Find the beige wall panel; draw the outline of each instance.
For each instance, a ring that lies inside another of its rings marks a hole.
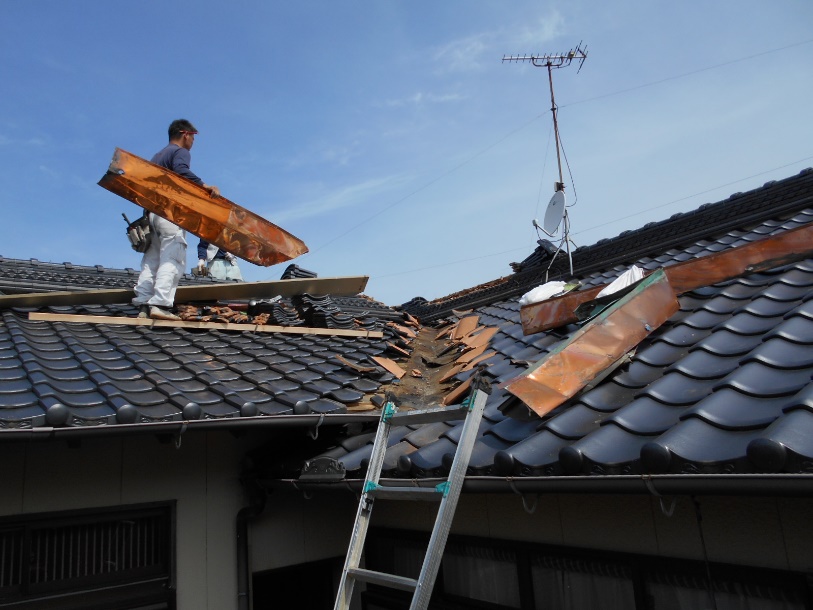
[[[122,446],[121,439],[83,439],[79,447],[69,448],[65,442],[33,443],[28,446],[25,465],[25,484],[23,502],[23,513],[58,511],[91,507],[111,506],[120,504],[121,491],[120,480],[122,460]]]
[[[267,505],[263,514],[250,522],[249,531],[251,572],[257,572],[300,563],[306,561],[304,537],[304,528],[313,524],[304,520],[305,511],[303,494],[275,491],[269,496]],[[316,513],[311,513],[309,521],[320,518]],[[330,519],[329,511],[325,511],[321,518]]]
[[[243,453],[238,440],[233,435],[225,433],[207,433],[207,469],[208,475],[205,493],[207,508],[206,546],[207,550],[206,581],[208,610],[232,608],[236,606],[237,596],[236,516],[246,502],[239,479],[241,457]]]

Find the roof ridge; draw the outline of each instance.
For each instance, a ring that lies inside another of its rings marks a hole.
[[[734,230],[745,230],[768,220],[786,217],[793,213],[813,206],[813,168],[805,168],[793,176],[780,180],[773,180],[747,192],[735,192],[725,199],[715,203],[706,203],[691,211],[677,213],[664,220],[651,222],[637,229],[627,230],[612,238],[604,238],[592,245],[579,247],[572,254],[574,273],[577,277],[625,263],[630,264],[646,256],[663,253],[671,248],[724,234]],[[510,275],[431,301],[415,298],[401,306],[405,310],[426,322],[443,317],[453,309],[477,307],[522,294],[545,279],[561,279],[569,275],[569,263],[564,256],[548,269],[549,257],[533,255],[544,249],[541,245],[526,260],[536,263],[524,270],[519,262],[520,270]]]

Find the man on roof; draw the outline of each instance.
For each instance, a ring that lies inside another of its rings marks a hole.
[[[139,307],[138,317],[169,320],[181,320],[171,310],[174,305],[175,294],[180,279],[185,269],[187,244],[184,230],[160,216],[149,213],[150,225],[154,235],[149,247],[144,253],[141,264],[141,270],[135,289],[135,296],[132,302]],[[191,158],[190,151],[194,143],[197,130],[187,119],[176,119],[170,125],[168,131],[169,143],[152,157],[151,162],[166,168],[203,187],[215,198],[221,194],[216,186],[205,184],[190,168]]]
[[[236,256],[212,244],[205,240],[200,239],[197,247],[198,259],[198,265],[195,271],[198,275],[210,275],[216,279],[221,280],[228,280],[243,281],[241,273],[236,260]]]

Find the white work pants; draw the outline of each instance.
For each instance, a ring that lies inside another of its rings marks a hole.
[[[213,259],[208,264],[209,274],[214,278],[220,280],[232,280],[243,281],[243,279],[239,268],[236,262],[232,263],[224,259]]]
[[[177,286],[185,268],[187,246],[184,231],[178,226],[163,218],[151,213],[150,222],[155,232],[150,246],[142,257],[141,270],[135,290],[136,295],[132,302],[136,305],[148,304],[166,308],[173,306]]]

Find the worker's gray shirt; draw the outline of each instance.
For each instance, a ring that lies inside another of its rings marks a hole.
[[[166,168],[199,185],[205,184],[197,175],[192,172],[190,168],[191,156],[188,150],[175,144],[170,143],[152,157],[151,162],[155,164]]]

